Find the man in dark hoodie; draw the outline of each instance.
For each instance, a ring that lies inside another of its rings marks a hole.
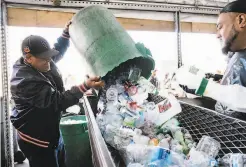
[[[101,88],[104,84],[100,79],[100,77],[89,77],[85,82],[78,86],[74,86],[69,90],[65,91],[64,88],[62,78],[55,64],[63,57],[69,45],[69,23],[64,30],[62,35],[54,46],[54,49],[51,49],[49,43],[42,37],[34,35],[29,36],[23,40],[21,48],[22,50],[23,56],[14,64],[12,77],[10,81],[12,98],[15,104],[11,118],[13,126],[17,129],[19,146],[28,159],[31,167],[65,167],[65,152],[62,138],[60,133],[59,126],[61,115],[67,108],[76,104],[77,104],[85,92],[91,88]]]

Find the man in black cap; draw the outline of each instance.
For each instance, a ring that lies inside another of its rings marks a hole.
[[[73,87],[67,91],[64,90],[62,79],[60,74],[55,64],[57,62],[63,57],[69,45],[69,23],[63,32],[62,36],[57,41],[53,49],[51,49],[49,43],[42,37],[32,35],[24,39],[22,45],[22,50],[23,56],[14,64],[12,77],[10,82],[12,98],[15,104],[11,118],[13,126],[17,129],[19,146],[28,159],[31,167],[65,167],[65,152],[62,138],[60,133],[59,126],[61,115],[67,108],[78,103],[80,99],[87,90],[91,88],[100,88],[104,84],[100,79],[100,77],[89,77],[85,82],[78,86]]]
[[[221,81],[220,80],[221,85],[208,81],[204,79],[200,82],[199,78],[195,78],[198,76],[193,75],[193,80],[199,82],[195,84],[200,85],[200,86],[196,88],[196,93],[213,98],[216,100],[220,99],[221,102],[217,102],[215,109],[217,111],[224,114],[239,118],[240,119],[246,120],[246,103],[245,98],[246,86],[246,0],[237,0],[230,3],[223,8],[220,13],[217,24],[217,37],[221,40],[222,44],[222,52],[227,55],[228,59],[228,63],[227,68],[225,72]],[[214,93],[210,90],[214,90],[216,88],[217,93]],[[182,76],[184,73],[180,72],[178,76]],[[188,87],[192,87],[192,85],[185,85]],[[233,103],[236,99],[237,103]],[[191,72],[186,73],[189,75]],[[179,77],[182,81],[182,77]],[[210,89],[211,87],[214,89]]]
[[[218,19],[217,26],[217,37],[221,40],[222,44],[222,52],[227,55],[229,59],[226,71],[221,81],[221,85],[231,85],[238,84],[246,88],[246,0],[238,0],[236,1],[232,2],[225,6],[221,11]],[[246,116],[237,112],[235,112],[225,105],[218,102],[215,107],[216,110],[222,113],[226,114],[246,120]],[[246,112],[246,109],[243,111]]]

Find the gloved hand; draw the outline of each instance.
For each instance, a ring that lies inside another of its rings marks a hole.
[[[176,75],[177,82],[181,85],[185,85],[187,88],[188,89],[195,89],[196,91],[195,93],[198,95],[203,95],[203,94],[208,83],[208,80],[203,77],[205,77],[205,73],[199,69],[193,66],[183,66],[177,70]]]
[[[185,85],[179,85],[186,93],[195,94],[196,90],[194,89],[190,89]]]

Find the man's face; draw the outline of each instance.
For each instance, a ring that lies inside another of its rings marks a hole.
[[[28,55],[26,59],[29,64],[30,64],[39,71],[42,72],[48,72],[50,69],[50,64],[51,58],[38,58],[32,55]]]
[[[235,52],[243,49],[245,48],[241,48],[241,44],[240,43],[243,37],[242,36],[241,32],[245,31],[244,30],[244,26],[242,26],[243,23],[245,18],[243,14],[235,13],[223,13],[219,15],[219,16],[217,24],[217,37],[221,40],[222,44],[222,51],[224,54],[228,54],[228,52]]]
[[[221,40],[222,46],[222,51],[225,55],[226,54],[230,51],[232,51],[232,47],[238,35],[238,33],[235,28],[234,21],[235,18],[234,18],[232,13],[224,13],[220,14],[218,19],[217,26],[217,37]]]

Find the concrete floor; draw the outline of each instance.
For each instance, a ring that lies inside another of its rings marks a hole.
[[[14,167],[29,167],[29,164],[27,159],[21,164],[15,164]]]

